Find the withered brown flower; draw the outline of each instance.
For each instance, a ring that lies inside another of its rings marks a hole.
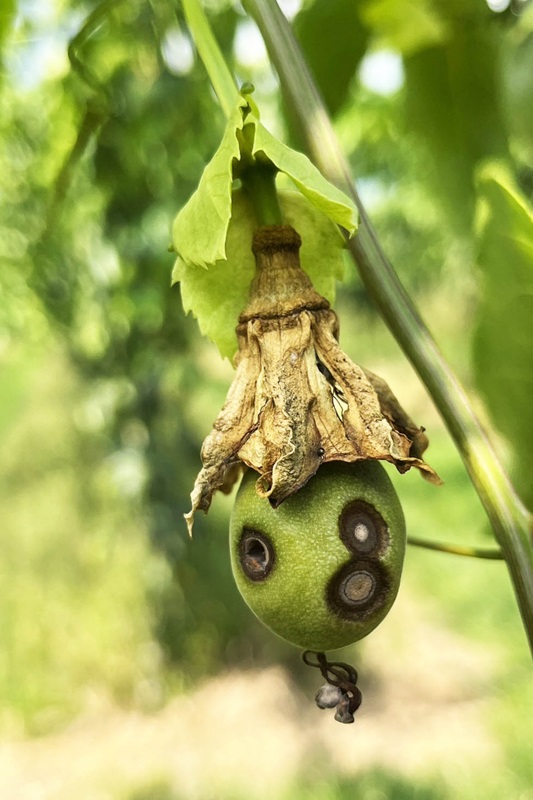
[[[249,303],[240,316],[237,331],[239,349],[235,358],[236,373],[223,407],[203,445],[201,453],[203,464],[191,495],[192,509],[185,517],[191,533],[194,512],[200,509],[207,512],[216,489],[226,489],[236,478],[239,465],[246,465],[258,472],[257,491],[275,507],[303,487],[323,463],[332,461],[385,460],[393,463],[401,473],[415,466],[433,483],[441,483],[436,473],[421,457],[429,443],[423,429],[416,426],[401,407],[385,381],[353,363],[338,345],[338,320],[328,301],[315,291],[299,260],[300,237],[292,227],[285,225],[259,228],[254,235],[252,247],[258,269],[251,286]]]

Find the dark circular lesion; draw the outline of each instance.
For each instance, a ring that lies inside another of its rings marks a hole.
[[[364,500],[356,499],[345,506],[339,518],[339,535],[349,552],[359,555],[376,557],[381,556],[386,552],[390,542],[388,527],[384,519],[374,506]]]
[[[239,542],[238,549],[239,560],[244,573],[250,580],[258,582],[266,579],[272,571],[275,563],[275,550],[270,538],[263,533],[254,529],[248,528],[244,528]]]
[[[332,578],[329,582],[326,591],[328,607],[336,614],[342,618],[357,621],[362,621],[378,610],[386,603],[391,587],[391,582],[387,571],[380,562],[372,560],[354,559],[343,566]]]

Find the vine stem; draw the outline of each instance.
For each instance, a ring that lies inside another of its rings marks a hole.
[[[258,226],[277,225],[282,224],[282,215],[278,199],[275,183],[275,171],[257,166],[252,166],[243,172],[240,176],[243,188],[250,200]]]
[[[383,250],[358,194],[347,162],[341,150],[323,103],[290,27],[275,0],[243,0],[243,4],[260,29],[272,61],[279,75],[281,87],[301,129],[312,159],[325,176],[352,197],[359,210],[360,224],[358,235],[347,243],[367,289],[393,334],[425,385],[441,415],[460,453],[473,484],[481,499],[507,563],[531,650],[533,655],[533,558],[532,519],[516,493],[473,409],[465,391],[444,358]]]
[[[230,118],[240,97],[237,86],[215,39],[199,0],[181,0],[182,5],[188,27],[222,108],[226,118]]]

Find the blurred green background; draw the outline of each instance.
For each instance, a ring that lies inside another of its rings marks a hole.
[[[168,0],[90,3],[73,0],[4,0],[0,12],[0,523],[0,796],[25,800],[163,800],[267,798],[314,800],[413,798],[533,798],[533,762],[530,749],[533,691],[528,650],[504,564],[409,549],[399,601],[377,632],[342,656],[357,664],[365,699],[355,726],[340,726],[313,705],[318,680],[303,669],[298,651],[262,628],[243,604],[231,580],[226,538],[232,498],[217,497],[208,517],[199,516],[191,542],[182,518],[200,461],[199,449],[224,399],[233,370],[182,312],[178,287],[170,288],[170,226],[218,144],[224,120],[184,26],[179,4]],[[533,254],[529,205],[533,191],[533,7],[528,2],[497,0],[287,0],[282,4],[308,57],[385,248],[450,362],[469,390],[526,502],[531,506]],[[365,295],[351,263],[345,281],[338,294],[342,344],[353,359],[383,376],[432,439],[428,459],[446,482],[437,490],[413,474],[393,475],[412,535],[490,545],[487,520],[430,399]],[[238,3],[210,0],[205,5],[218,40],[239,81],[252,80],[266,126],[296,146],[300,144],[257,31]],[[66,49],[92,12],[94,24],[76,48],[80,69],[72,71]]]

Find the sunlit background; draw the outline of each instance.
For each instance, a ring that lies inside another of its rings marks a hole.
[[[299,652],[264,629],[245,607],[232,581],[226,542],[232,497],[217,497],[208,516],[198,518],[190,541],[182,518],[200,461],[199,450],[231,382],[232,368],[182,311],[178,287],[169,288],[173,259],[168,250],[172,218],[191,194],[222,133],[224,119],[184,25],[179,3],[163,0],[87,3],[70,0],[1,0],[0,34],[0,797],[13,800],[229,800],[264,798],[306,800],[471,799],[533,798],[531,743],[533,692],[527,646],[505,566],[410,548],[400,594],[391,614],[368,639],[340,654],[358,667],[365,701],[353,726],[341,726],[312,702],[320,681],[302,665]],[[482,270],[480,262],[478,176],[486,162],[497,163],[526,200],[533,192],[533,10],[528,2],[497,0],[286,0],[280,3],[306,53],[383,244],[445,354],[470,393],[525,501],[531,505],[531,420],[501,405],[504,387],[488,377]],[[337,291],[342,344],[354,360],[383,376],[431,439],[428,460],[446,482],[439,490],[412,474],[393,474],[412,535],[488,546],[493,544],[484,512],[432,403],[367,297],[352,264],[347,262],[345,283]],[[204,4],[220,44],[239,81],[252,80],[266,126],[297,148],[303,146],[257,28],[238,3],[210,0]],[[74,36],[77,67],[73,69],[66,50]]]

